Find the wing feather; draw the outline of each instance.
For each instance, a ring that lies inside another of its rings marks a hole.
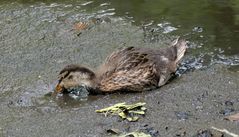
[[[102,91],[105,91],[112,92],[116,90],[122,90],[122,89],[134,91],[140,91],[148,89],[154,88],[157,86],[158,80],[157,72],[155,63],[151,60],[150,59],[150,55],[146,54],[148,53],[143,52],[139,49],[132,47],[127,47],[129,48],[124,48],[114,52],[107,58],[101,68],[100,86]]]

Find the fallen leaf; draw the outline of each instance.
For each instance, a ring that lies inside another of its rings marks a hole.
[[[232,121],[238,121],[239,119],[239,113],[235,114],[225,117],[225,119]]]
[[[135,111],[131,110],[133,111],[128,111],[128,113],[131,113],[143,115],[146,113],[143,111]]]
[[[126,114],[123,112],[118,113],[118,115],[123,119],[127,118]]]
[[[115,106],[108,107],[103,109],[97,110],[94,112],[101,113],[110,112],[114,113],[115,112],[120,109],[118,108],[121,107],[125,105],[125,102],[121,103],[120,103],[113,105]]]
[[[136,116],[133,117],[126,117],[127,120],[131,122],[134,122],[138,120],[140,118]]]
[[[141,110],[145,111],[147,108],[145,107],[141,107]]]
[[[119,115],[119,117],[123,119],[127,119],[129,121],[133,122],[138,120],[140,118],[136,115],[144,115],[146,110],[146,109],[147,108],[143,107],[146,103],[139,102],[139,103],[128,105],[124,102],[123,103],[119,103],[114,105],[110,107],[105,108],[98,110],[95,111],[98,113],[103,113],[107,116],[109,114],[115,115]]]

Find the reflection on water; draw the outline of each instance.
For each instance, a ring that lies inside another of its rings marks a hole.
[[[164,0],[158,1],[138,1],[115,1],[110,5],[116,9],[116,15],[120,16],[131,17],[130,19],[134,24],[139,25],[143,25],[151,32],[151,38],[148,39],[154,39],[157,33],[167,33],[168,36],[175,35],[180,35],[185,37],[191,42],[191,46],[194,46],[194,50],[189,51],[197,58],[201,58],[195,60],[201,60],[201,64],[206,66],[217,63],[220,63],[233,66],[239,65],[238,59],[239,51],[239,2],[234,0],[228,1],[198,1],[192,1],[188,0],[184,1],[175,1],[177,0],[169,1]]]

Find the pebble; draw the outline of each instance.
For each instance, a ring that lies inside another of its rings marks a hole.
[[[197,32],[203,32],[203,28],[201,27],[194,27],[192,30],[192,31]]]
[[[175,112],[175,116],[176,115],[178,120],[184,120],[188,119],[189,115],[187,112]]]
[[[231,112],[234,112],[234,109],[232,108],[225,108],[225,109],[220,111],[219,113],[224,115],[225,116],[229,115]]]
[[[199,131],[198,132],[195,136],[192,137],[213,137],[213,136],[210,130],[201,130]]]
[[[144,124],[141,128],[141,131],[149,134],[153,137],[158,137],[159,135],[159,131],[155,130],[154,128],[149,126],[148,124]]]
[[[233,106],[233,102],[231,101],[225,101],[225,105],[228,106]]]

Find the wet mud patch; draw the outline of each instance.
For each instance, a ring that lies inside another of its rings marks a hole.
[[[13,116],[15,120],[10,120],[4,128],[8,135],[14,136],[23,135],[27,135],[36,136],[40,135],[47,136],[47,135],[54,136],[109,136],[106,130],[114,128],[126,133],[134,131],[143,131],[155,136],[191,136],[196,135],[200,136],[214,134],[216,133],[211,128],[211,126],[215,126],[219,128],[226,128],[231,131],[238,134],[237,123],[224,120],[225,115],[220,112],[228,108],[233,108],[235,112],[239,111],[239,102],[237,98],[238,94],[238,74],[233,72],[229,72],[224,68],[218,66],[202,71],[198,70],[181,76],[170,83],[157,90],[148,92],[124,94],[118,93],[106,95],[93,96],[89,96],[89,100],[82,104],[79,101],[77,106],[77,101],[72,100],[72,104],[66,100],[62,101],[63,105],[57,103],[62,99],[54,101],[52,107],[49,102],[44,105],[36,105],[33,107],[24,107],[20,106],[11,108],[12,107],[6,108],[6,111]],[[141,101],[146,102],[147,111],[144,117],[137,122],[129,122],[126,120],[121,120],[117,117],[113,116],[105,117],[102,115],[95,113],[95,110],[121,102],[133,103]],[[91,97],[96,100],[90,101]],[[204,131],[204,129],[211,129],[208,131]],[[233,114],[234,112],[228,112],[229,114]],[[63,103],[69,103],[68,105]]]

